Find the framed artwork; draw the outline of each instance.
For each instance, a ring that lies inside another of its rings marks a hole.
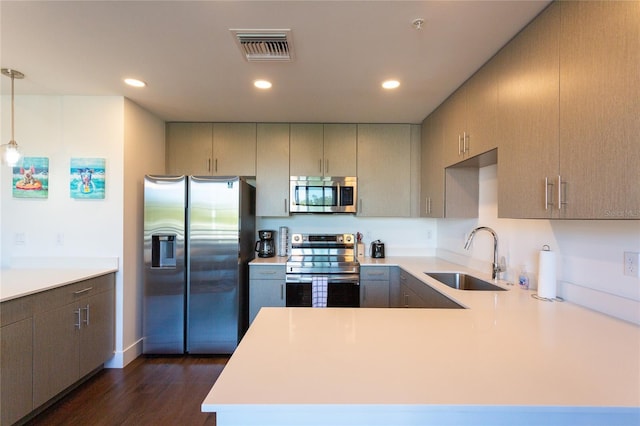
[[[44,199],[48,198],[49,164],[49,159],[46,157],[24,157],[21,166],[13,167],[12,192],[14,198],[37,198]]]
[[[70,167],[70,197],[76,199],[105,199],[105,159],[101,158],[71,158]]]

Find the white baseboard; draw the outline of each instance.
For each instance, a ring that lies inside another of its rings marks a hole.
[[[123,368],[142,354],[142,338],[137,341],[122,351],[115,351],[113,357],[104,364],[105,368]]]

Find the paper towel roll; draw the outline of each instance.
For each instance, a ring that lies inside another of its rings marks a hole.
[[[541,252],[540,250],[539,259],[538,284],[537,293],[539,297],[544,298],[552,299],[556,298],[556,258],[555,253],[549,250],[548,246],[545,246]]]

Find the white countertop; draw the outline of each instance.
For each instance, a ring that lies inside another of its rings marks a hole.
[[[17,268],[15,269],[4,269],[0,270],[0,302],[3,302],[76,282],[117,271],[118,267],[95,267],[91,268],[50,268],[28,269]]]
[[[530,296],[534,293],[511,286],[505,292],[480,292],[455,290],[425,276],[424,271],[465,271],[465,268],[432,258],[373,259],[378,265],[398,265],[469,309],[263,308],[260,312],[202,405],[202,411],[217,412],[217,425],[409,424],[576,424],[587,418],[591,424],[639,425],[640,421],[640,327],[567,303],[538,301]],[[487,276],[468,271],[482,278]]]

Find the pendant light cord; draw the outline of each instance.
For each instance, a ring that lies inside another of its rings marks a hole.
[[[13,73],[11,75],[11,139],[10,144],[11,142],[15,143],[14,136],[14,79],[15,77]]]

